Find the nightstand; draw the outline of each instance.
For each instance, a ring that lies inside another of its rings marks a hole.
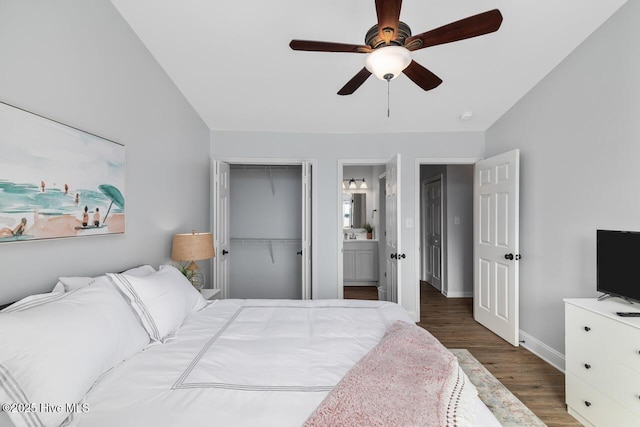
[[[219,289],[202,289],[201,292],[202,296],[207,300],[210,300],[219,299],[221,290]]]

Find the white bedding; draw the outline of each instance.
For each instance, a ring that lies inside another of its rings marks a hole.
[[[396,304],[372,301],[336,300],[301,301],[279,300],[218,300],[202,310],[189,315],[174,338],[163,344],[156,344],[133,356],[104,375],[89,392],[80,406],[89,410],[75,412],[68,421],[68,425],[97,427],[126,426],[300,426],[352,366],[378,343],[388,326],[397,320],[412,322],[404,310]],[[476,426],[500,426],[479,398]]]

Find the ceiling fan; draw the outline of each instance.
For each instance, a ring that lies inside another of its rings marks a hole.
[[[366,66],[339,90],[338,95],[349,95],[355,92],[368,78],[372,73],[381,79],[389,81],[397,76],[402,72],[417,85],[426,91],[436,88],[443,82],[440,78],[427,69],[411,59],[410,51],[484,35],[498,30],[503,20],[501,13],[496,9],[475,15],[414,36],[412,36],[408,25],[399,20],[402,0],[375,0],[378,23],[369,29],[365,37],[365,45],[349,44],[319,41],[301,40],[292,40],[289,45],[294,50],[309,51],[367,53]]]

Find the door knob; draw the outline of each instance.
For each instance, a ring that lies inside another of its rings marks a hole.
[[[392,253],[391,255],[390,253],[390,258],[393,259],[397,259],[397,255],[399,254]]]
[[[229,253],[230,252],[224,249],[222,251],[222,255],[225,255]]]
[[[295,254],[299,255],[302,255],[303,251],[302,253],[302,250],[299,251]]]
[[[505,254],[504,258],[508,260],[512,260],[514,259],[514,255],[511,253]]]

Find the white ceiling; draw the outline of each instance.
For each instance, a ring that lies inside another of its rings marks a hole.
[[[417,34],[472,15],[496,8],[501,11],[505,21],[497,32],[476,38],[424,49],[411,53],[414,59],[445,81],[435,90],[425,92],[403,75],[390,82],[391,117],[387,118],[387,83],[372,76],[351,96],[340,96],[335,93],[364,66],[364,54],[292,51],[288,46],[291,38],[363,44],[366,31],[377,22],[374,0],[156,0],[110,0],[206,123],[213,130],[365,133],[392,132],[485,131],[627,0],[404,0],[400,18]],[[467,111],[474,112],[471,121],[461,121],[458,116]]]

